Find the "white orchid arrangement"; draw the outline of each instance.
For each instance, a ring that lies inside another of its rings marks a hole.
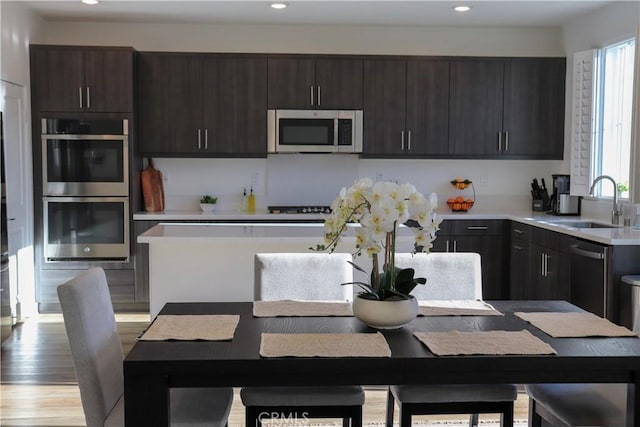
[[[441,221],[434,211],[437,206],[437,197],[434,193],[427,198],[410,183],[400,184],[392,182],[374,182],[368,178],[362,178],[348,188],[342,188],[338,196],[331,204],[332,213],[324,220],[324,242],[311,250],[334,252],[349,223],[359,223],[360,227],[355,228],[356,248],[354,255],[360,256],[364,252],[371,258],[373,266],[369,282],[351,282],[363,289],[361,297],[378,300],[411,298],[410,293],[417,285],[426,283],[426,278],[414,278],[415,271],[411,268],[405,269],[396,268],[394,264],[397,232],[400,223],[410,227],[414,233],[414,252],[428,252],[431,248]],[[378,258],[379,253],[384,253],[384,261],[381,273]],[[366,273],[362,268],[352,263],[357,270]]]

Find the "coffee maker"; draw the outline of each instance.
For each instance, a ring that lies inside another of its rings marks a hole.
[[[553,191],[551,198],[551,213],[555,215],[580,215],[581,198],[578,196],[574,196],[570,195],[570,175],[555,174],[552,175],[553,183],[552,185]]]

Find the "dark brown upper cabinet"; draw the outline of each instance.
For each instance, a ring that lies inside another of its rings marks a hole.
[[[313,57],[278,57],[268,58],[268,108],[273,109],[362,109],[363,97],[363,61],[357,58]]]
[[[30,47],[34,108],[39,112],[75,112],[100,113],[133,112],[134,58],[134,50],[130,48],[60,46],[48,45],[33,45]]]
[[[138,78],[139,96],[138,124],[139,128],[139,153],[149,156],[201,157],[266,157],[267,62],[266,58],[248,56],[165,53],[145,53],[140,53]]]
[[[449,117],[449,140],[451,152],[455,157],[561,159],[563,155],[564,131],[565,58],[514,58],[510,59],[468,59],[451,61]]]
[[[447,156],[448,152],[449,61],[422,59],[373,59],[364,61],[364,156],[373,157],[403,157],[410,158]]]

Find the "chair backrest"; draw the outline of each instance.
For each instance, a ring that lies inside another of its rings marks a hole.
[[[417,285],[412,294],[419,300],[442,300],[449,299],[462,300],[471,299],[475,300],[482,299],[481,257],[476,253],[419,253],[415,254],[407,253],[396,253],[396,267],[415,268],[415,277],[423,277],[427,279],[426,285]]]
[[[353,289],[352,285],[341,286],[341,283],[353,282],[353,267],[346,261],[353,261],[350,253],[259,253],[255,255],[254,269],[255,273],[254,282],[254,294],[255,300],[285,300],[289,299],[312,300],[353,300]]]
[[[66,330],[69,340],[86,421],[88,427],[103,426],[107,416],[124,392],[123,361],[123,352],[105,274],[102,268],[92,268],[58,287],[57,291],[62,310]]]

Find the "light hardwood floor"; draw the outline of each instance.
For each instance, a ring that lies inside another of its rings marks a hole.
[[[35,426],[60,427],[85,425],[80,398],[67,339],[61,314],[45,314],[29,320],[15,327],[12,335],[2,346],[0,362],[0,426]],[[148,314],[116,314],[125,353],[131,348],[136,338],[148,323]],[[386,405],[386,392],[382,390],[367,390],[364,411],[364,424],[370,426],[383,425]],[[450,416],[415,417],[415,425],[441,425],[454,426],[453,422],[467,420],[466,416]],[[229,421],[229,427],[244,427],[244,410],[237,392]],[[518,427],[527,425],[521,420],[527,420],[528,402],[525,394],[520,393],[516,402],[515,415]],[[481,415],[481,425],[491,426],[498,420],[496,415]],[[312,420],[314,426],[330,422]]]

